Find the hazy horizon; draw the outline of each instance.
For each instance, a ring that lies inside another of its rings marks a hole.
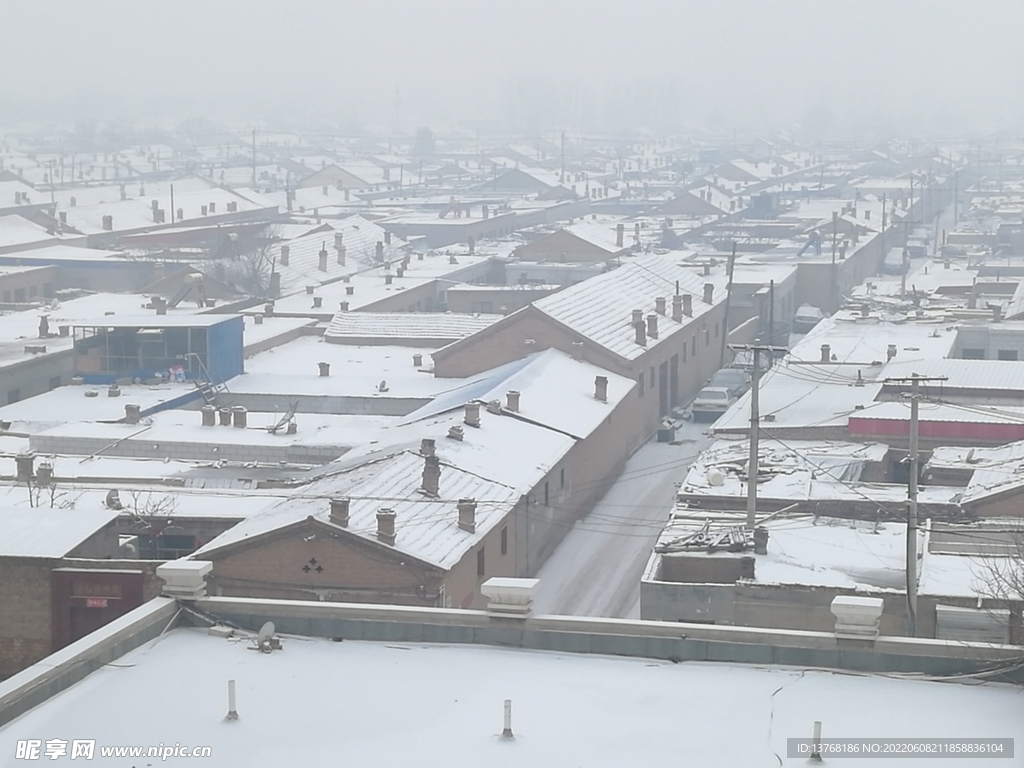
[[[1024,52],[1015,39],[1024,22],[1024,4],[991,0],[968,6],[946,0],[895,4],[871,0],[853,3],[725,1],[712,4],[657,0],[626,3],[524,0],[499,5],[459,0],[381,0],[371,3],[320,0],[225,2],[186,0],[161,5],[120,0],[52,0],[48,3],[17,2],[4,9],[6,37],[0,58],[6,76],[0,79],[1,124],[50,120],[125,120],[171,124],[193,117],[282,128],[319,124],[359,124],[398,133],[421,124],[442,127],[467,120],[487,121],[508,130],[542,131],[560,127],[612,132],[641,127],[668,133],[698,127],[719,131],[763,132],[795,129],[806,137],[905,134],[960,134],[1017,129],[1024,124],[1024,108],[1015,97],[1024,65]]]

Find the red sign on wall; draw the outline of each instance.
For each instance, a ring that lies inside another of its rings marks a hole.
[[[106,608],[108,605],[108,600],[105,598],[97,598],[91,597],[86,599],[86,608]]]

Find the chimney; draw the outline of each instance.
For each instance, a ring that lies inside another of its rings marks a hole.
[[[458,515],[458,527],[461,529],[471,533],[475,533],[476,502],[474,499],[464,498],[460,498],[457,503]]]
[[[754,553],[760,555],[767,555],[768,551],[769,533],[768,529],[763,526],[757,526],[754,530],[753,534],[754,544]]]
[[[328,252],[323,246],[319,252],[319,262],[318,267],[320,271],[327,272]]]
[[[231,410],[226,407],[221,407],[218,411],[219,422],[221,426],[231,426],[232,417]]]
[[[418,367],[422,366],[423,361],[421,353],[417,353],[412,356],[413,366],[418,368]]]
[[[313,301],[312,308],[322,308],[322,297],[318,296],[314,296]]]
[[[263,315],[259,314],[253,315],[253,320],[254,324],[259,325],[263,324],[264,319]]]
[[[138,424],[140,420],[140,406],[137,404],[130,404],[125,404],[125,423],[131,425]]]
[[[470,255],[475,254],[475,241],[474,237],[470,236],[468,238],[468,251]]]
[[[462,427],[458,425],[450,427],[447,437],[461,442],[464,438],[464,431]]]
[[[346,263],[346,248],[343,243],[343,237],[341,232],[335,234],[335,245],[337,260],[337,264],[344,266]]]
[[[616,229],[616,245],[619,249],[624,247],[624,224],[618,223]]]
[[[346,286],[345,291],[346,295],[354,295],[354,286],[350,285]]]
[[[319,362],[318,364],[320,377],[330,377],[330,364],[325,362]]]
[[[215,213],[216,209],[216,204],[215,202],[211,202],[210,204],[209,202],[209,211],[211,214]]]
[[[703,262],[703,276],[709,276],[711,272],[711,265],[710,261]]]
[[[350,499],[346,497],[334,498],[330,499],[330,509],[329,518],[330,522],[341,527],[347,527],[349,522],[350,508]]]
[[[995,324],[1001,322],[1002,316],[1002,308],[1000,304],[995,304],[991,306],[992,314],[992,320]]]
[[[396,516],[394,510],[390,508],[380,508],[377,513],[376,517],[377,521],[377,539],[389,545],[394,545],[396,540],[395,527],[395,522]]]
[[[281,275],[277,272],[273,272],[270,277],[270,296],[276,297],[280,295],[281,289]]]
[[[76,197],[72,196],[70,199],[70,204],[69,202],[70,207],[76,207],[76,203],[77,203]]]
[[[644,321],[641,319],[634,324],[635,334],[635,343],[641,346],[646,346],[647,341]]]
[[[328,195],[328,191],[329,189],[328,185],[323,185],[322,188],[322,194],[324,195]]]
[[[242,429],[247,427],[247,409],[243,406],[234,406],[231,411],[234,427]]]
[[[289,266],[290,254],[290,245],[282,245],[280,248],[280,262],[281,266]]]
[[[651,313],[647,315],[647,335],[653,339],[658,339],[658,315],[655,313]]]
[[[33,478],[34,472],[34,461],[35,453],[28,451],[20,453],[15,456],[16,466],[16,478],[18,482],[28,482]]]
[[[386,273],[388,274],[385,274],[385,285],[391,285],[393,282],[393,277],[390,273]]]
[[[51,485],[53,477],[53,465],[48,461],[41,461],[36,474],[36,483],[38,486],[47,487]]]
[[[508,411],[514,412],[518,412],[520,408],[521,393],[517,390],[509,390],[506,395],[506,407]]]
[[[201,215],[203,216],[207,216],[208,214],[208,206],[206,205],[202,205],[201,208]]]
[[[180,221],[184,220],[184,209],[182,208],[178,208],[176,214],[177,212],[177,220]]]
[[[108,231],[112,231],[112,215],[104,215],[102,218],[102,226],[103,230]]]
[[[607,376],[601,375],[595,376],[595,391],[594,398],[602,402],[607,402],[608,397],[608,380]]]
[[[391,232],[389,231],[385,231],[384,234],[384,242],[387,246],[391,244]]]
[[[482,215],[483,219],[487,219],[489,216],[489,209],[487,205],[483,205],[482,208]]]
[[[633,309],[631,317],[631,322],[634,326],[643,320],[643,314],[642,310],[638,309]]]
[[[713,304],[714,289],[714,285],[711,283],[706,283],[704,286],[704,302],[708,304]]]
[[[634,226],[634,236],[638,241],[640,237],[641,225],[639,222],[636,222]]]
[[[341,301],[339,307],[340,305],[340,311],[348,311],[350,306],[349,302],[347,301]]]
[[[264,315],[267,317],[272,317],[274,313],[274,301],[268,301],[264,306]]]
[[[820,358],[821,362],[830,362],[831,351],[829,344],[822,344],[820,348]]]
[[[469,402],[465,404],[464,413],[464,421],[467,425],[475,427],[480,427],[480,404],[477,402]]]
[[[579,361],[583,360],[583,351],[584,343],[580,341],[575,341],[571,343],[572,349],[571,353],[572,359]]]
[[[676,322],[682,322],[683,312],[683,298],[680,294],[673,295],[672,310],[672,319]]]
[[[154,297],[152,300],[152,304],[155,309],[157,315],[167,315],[167,301],[162,297]]]
[[[423,456],[434,456],[436,451],[436,441],[432,438],[423,438],[421,441],[420,454]]]
[[[127,199],[127,197],[126,188],[124,184],[120,184],[120,199],[123,201]]]
[[[897,348],[895,344],[889,344],[887,347],[887,361],[890,361],[897,356]]]
[[[202,426],[207,427],[215,426],[216,422],[216,408],[212,405],[205,405],[201,408],[202,422]]]
[[[424,457],[424,464],[422,474],[422,484],[421,489],[425,495],[436,497],[439,493],[440,465],[439,458],[435,455],[429,455]]]
[[[316,286],[312,285],[308,285],[306,286],[305,287],[305,291],[306,295],[308,295],[312,296],[315,292]]]
[[[377,241],[375,248],[375,253],[377,263],[382,263],[384,259],[384,243],[381,241]]]
[[[657,297],[655,300],[655,310],[658,315],[665,316],[666,314],[666,297]]]

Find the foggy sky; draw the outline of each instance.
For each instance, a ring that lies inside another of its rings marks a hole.
[[[644,125],[665,131],[699,125],[718,130],[754,131],[796,127],[804,132],[843,135],[870,132],[958,133],[1017,127],[1024,123],[1024,105],[1019,97],[1024,63],[1024,4],[1016,0],[961,2],[942,0],[743,0],[688,2],[681,0],[284,0],[47,0],[0,0],[0,124],[37,118],[129,119],[171,122],[195,116],[266,123],[359,122],[390,130],[406,130],[419,124],[446,125],[461,119],[497,120],[509,128],[545,130],[563,126],[607,131]]]

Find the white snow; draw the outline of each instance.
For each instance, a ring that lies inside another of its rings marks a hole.
[[[199,630],[176,630],[118,659],[0,730],[0,755],[14,756],[17,739],[95,739],[99,746],[176,744],[211,746],[212,757],[201,762],[221,768],[280,765],[448,766],[710,766],[732,768],[797,764],[785,759],[787,737],[810,738],[813,721],[821,720],[825,737],[983,737],[1024,739],[1024,698],[1017,687],[994,685],[964,685],[786,668],[761,668],[709,663],[674,664],[655,660],[414,643],[391,644],[284,637],[284,650],[267,655],[251,651],[246,641],[214,638]],[[513,741],[501,740],[503,700],[512,699]],[[226,723],[228,679],[236,680],[238,721]],[[106,758],[102,766],[142,766],[146,760]],[[874,759],[872,767],[901,766],[904,760]]]

